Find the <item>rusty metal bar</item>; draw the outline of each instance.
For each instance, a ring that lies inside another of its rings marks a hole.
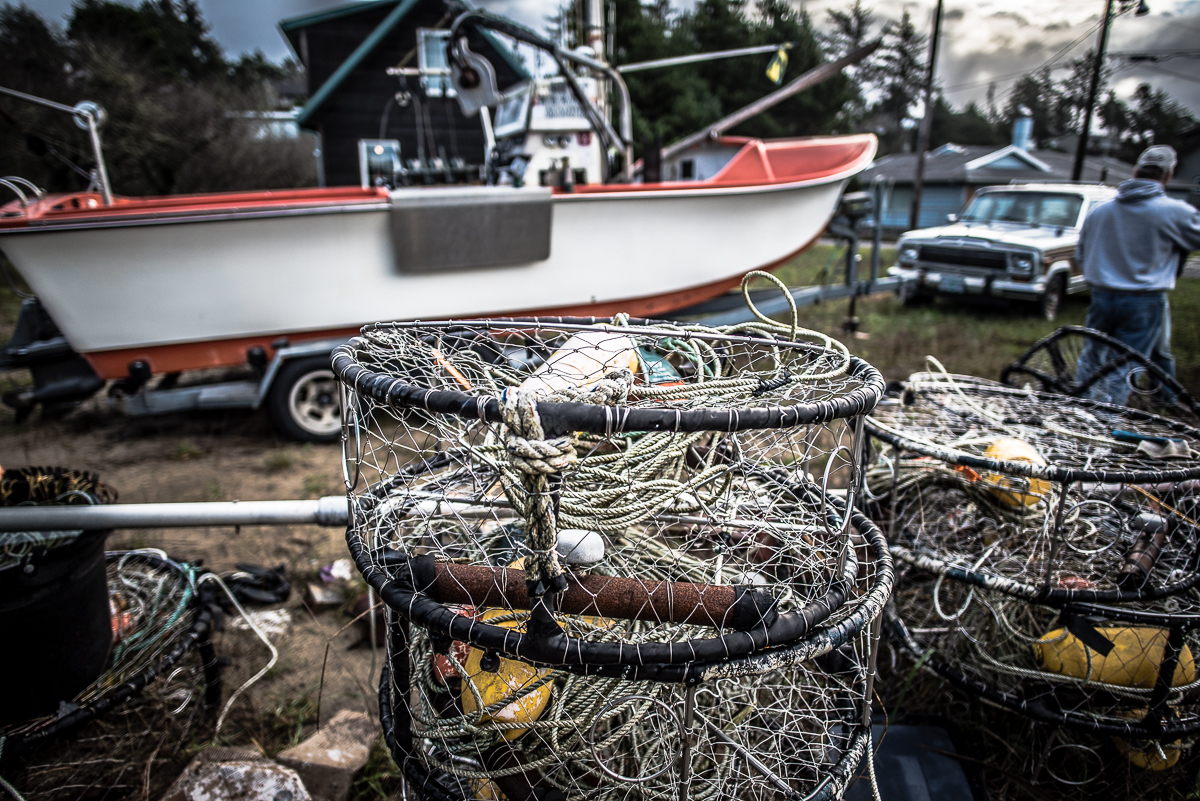
[[[611,618],[698,625],[746,630],[765,625],[769,627],[778,617],[777,602],[769,593],[746,586],[708,585],[685,582],[653,581],[599,575],[569,576],[567,590],[557,597],[555,606],[558,612],[576,615],[592,615]],[[439,603],[515,609],[530,609],[524,570],[434,562],[431,571],[418,569],[418,581],[425,587],[424,592]]]

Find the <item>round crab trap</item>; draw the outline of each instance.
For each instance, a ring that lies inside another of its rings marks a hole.
[[[1145,412],[1062,396],[943,379],[909,384],[899,398],[886,399],[866,422],[869,432],[888,447],[867,473],[868,492],[881,520],[886,519],[893,555],[924,570],[965,578],[968,573],[1033,602],[1059,604],[1074,601],[1117,603],[1149,601],[1188,592],[1200,582],[1194,562],[1200,537],[1196,506],[1200,501],[1200,431]]]
[[[136,695],[147,693],[156,695],[155,700],[168,715],[179,719],[213,709],[221,696],[218,663],[209,638],[212,626],[211,613],[197,595],[195,567],[173,561],[157,551],[109,551],[106,555],[112,645],[108,666],[94,682],[72,699],[60,703],[57,712],[0,728],[4,758],[13,757],[117,708]]]
[[[1138,768],[1164,769],[1173,766],[1200,730],[1200,709],[1195,655],[1200,652],[1200,615],[1175,611],[1150,611],[1100,604],[1074,603],[1058,608],[1032,603],[973,583],[906,573],[898,586],[894,608],[887,614],[889,635],[917,662],[971,695],[1041,722],[1082,732],[1112,736],[1121,752]]]
[[[1002,383],[1018,387],[1028,386],[1045,391],[1111,403],[1151,407],[1157,397],[1160,403],[1171,400],[1177,409],[1185,409],[1194,417],[1200,417],[1200,406],[1177,380],[1144,355],[1121,342],[1101,332],[1078,326],[1064,326],[1035,343],[1013,363],[1003,370],[1000,377]]]
[[[1200,731],[1193,652],[1197,643],[1200,470],[1195,459],[1200,431],[1139,411],[1068,397],[956,381],[944,375],[908,383],[900,397],[885,400],[867,421],[867,429],[886,446],[867,471],[866,492],[887,527],[892,554],[904,568],[888,629],[913,658],[973,695],[1047,723],[1116,737],[1132,763],[1151,767],[1175,763],[1158,752]]]
[[[862,420],[883,394],[880,374],[829,340],[797,341],[795,330],[769,322],[722,330],[619,317],[614,320],[542,319],[376,325],[333,354],[333,367],[346,389],[345,470],[352,507],[347,542],[360,571],[390,610],[388,670],[381,683],[381,709],[388,741],[412,785],[422,796],[436,799],[707,798],[737,792],[752,798],[837,797],[866,749],[873,652],[870,633],[891,587],[891,563],[880,530],[853,508],[861,487]]]

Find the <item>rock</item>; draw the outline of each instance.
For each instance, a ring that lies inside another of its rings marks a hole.
[[[603,538],[598,532],[574,529],[563,529],[558,532],[557,542],[555,550],[564,564],[579,566],[587,566],[600,562],[605,557],[605,543]]]
[[[276,761],[295,770],[302,779],[314,801],[344,801],[348,798],[354,776],[366,763],[372,745],[381,733],[378,723],[365,713],[344,710],[336,715],[315,734],[300,744],[277,755]]]
[[[204,750],[193,759],[163,797],[162,801],[310,801],[311,796],[296,771],[273,762],[257,752],[246,749],[217,747]]]
[[[305,605],[314,612],[318,612],[340,607],[346,600],[345,595],[341,588],[319,583],[308,583],[306,587],[305,600]]]

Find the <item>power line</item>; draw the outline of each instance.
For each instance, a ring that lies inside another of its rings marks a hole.
[[[1062,48],[1039,66],[1032,70],[1028,70],[982,81],[971,84],[964,84],[942,90],[944,94],[985,85],[1010,77],[1017,77],[1037,73],[1057,61],[1066,53],[1075,47],[1097,30],[1103,21],[1095,23],[1074,40]],[[1003,91],[999,97],[1011,91],[1012,86]]]
[[[1200,83],[1200,76],[1179,73],[1164,69],[1151,64],[1140,63],[1132,66],[1137,67],[1143,67],[1149,70],[1168,76],[1198,83]]]

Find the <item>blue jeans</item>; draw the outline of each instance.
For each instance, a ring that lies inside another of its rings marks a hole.
[[[1114,292],[1092,289],[1085,327],[1107,334],[1147,357],[1171,377],[1175,377],[1175,363],[1170,351],[1170,313],[1169,300],[1166,292],[1139,293]],[[1096,399],[1122,405],[1126,403],[1130,389],[1128,383],[1129,369],[1122,369],[1098,383],[1091,395]],[[1102,358],[1090,343],[1081,355],[1077,372],[1077,381],[1085,378],[1088,373],[1097,368]]]

